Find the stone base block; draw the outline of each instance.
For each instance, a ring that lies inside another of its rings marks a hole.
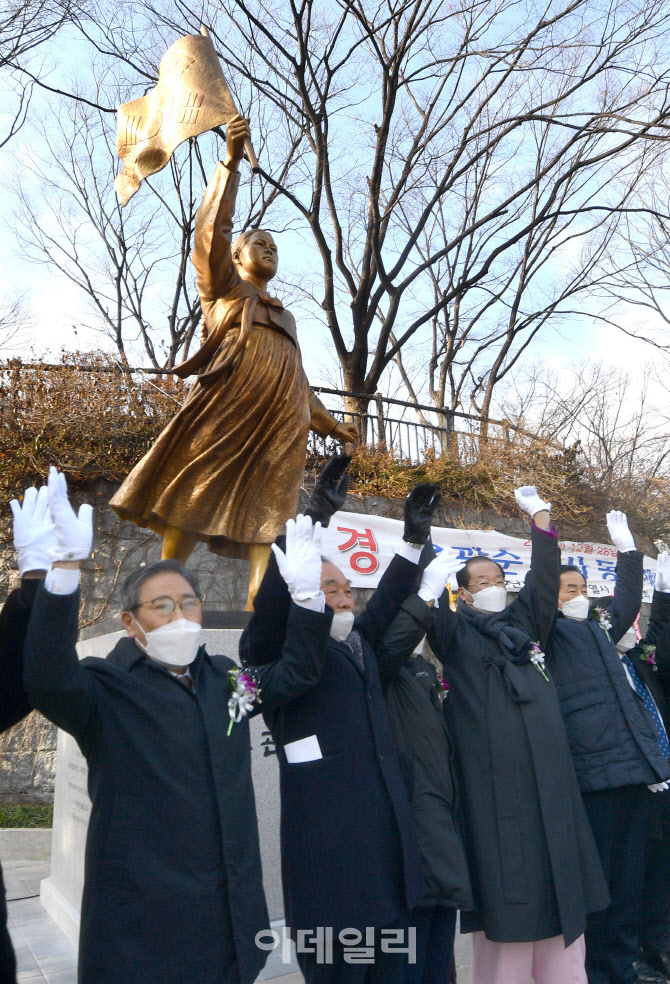
[[[78,947],[80,920],[80,913],[57,887],[53,879],[49,877],[41,882],[40,889],[40,901],[43,908],[64,934],[74,947]]]
[[[26,860],[35,861],[49,861],[51,853],[52,830],[44,828],[0,828],[0,861],[9,861]]]

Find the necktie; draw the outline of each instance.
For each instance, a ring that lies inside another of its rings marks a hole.
[[[346,643],[353,653],[361,671],[365,673],[365,667],[364,656],[361,639],[357,631],[352,631],[345,641]]]
[[[650,714],[657,728],[659,747],[665,759],[670,758],[670,744],[659,713],[650,693],[648,688],[640,676],[633,662],[625,653],[621,658],[629,672],[636,691],[642,699],[646,708]]]
[[[188,690],[193,691],[193,682],[190,677],[186,674],[179,674],[176,678]]]

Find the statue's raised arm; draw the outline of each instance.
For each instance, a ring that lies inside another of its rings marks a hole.
[[[240,278],[232,258],[231,237],[237,192],[240,180],[238,170],[245,140],[250,138],[248,121],[238,116],[226,126],[227,154],[224,162],[219,163],[207,188],[202,202],[196,215],[194,244],[192,259],[196,269],[198,290],[201,298],[205,323],[209,321],[210,307],[240,282]],[[276,274],[276,258],[271,275]]]

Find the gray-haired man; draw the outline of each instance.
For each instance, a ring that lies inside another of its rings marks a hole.
[[[25,653],[25,685],[33,704],[76,739],[88,763],[92,810],[88,834],[80,945],[80,981],[155,984],[252,984],[267,955],[255,946],[255,935],[269,925],[262,884],[250,761],[249,716],[302,694],[319,679],[332,616],[291,604],[290,627],[281,659],[246,677],[227,656],[210,656],[200,644],[201,600],[197,579],[176,561],[163,561],[131,574],[125,586],[123,620],[127,634],[106,658],[76,659],[79,561],[89,554],[91,540],[91,513],[76,518],[68,502],[63,477],[52,474],[49,481],[51,512],[58,540],[57,558],[35,600]],[[286,565],[318,594],[321,565],[317,530],[305,516],[287,534]]]

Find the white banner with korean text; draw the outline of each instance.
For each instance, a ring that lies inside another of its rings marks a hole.
[[[401,521],[365,514],[357,514],[342,511],[335,513],[323,535],[323,554],[344,572],[354,587],[375,588],[402,540],[403,525]],[[499,563],[505,572],[508,590],[515,593],[521,588],[530,565],[530,539],[525,540],[490,530],[472,530],[432,527],[432,535],[435,545],[457,551],[464,561],[474,556],[487,556]],[[576,566],[587,580],[589,596],[594,597],[611,594],[616,580],[615,574],[617,551],[612,545],[577,541],[560,541],[562,562]],[[644,601],[651,602],[655,578],[656,561],[644,556]]]

